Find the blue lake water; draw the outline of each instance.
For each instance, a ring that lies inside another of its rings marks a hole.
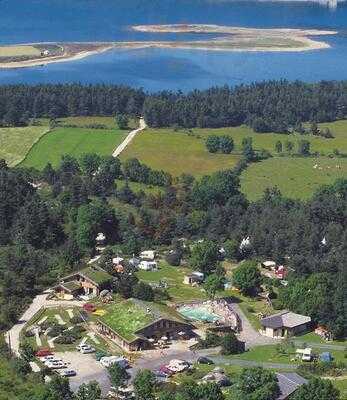
[[[326,79],[347,79],[347,3],[342,3],[334,10],[316,3],[287,3],[214,0],[0,0],[0,43],[25,43],[45,41],[95,41],[184,39],[192,36],[170,34],[158,35],[130,31],[129,26],[139,24],[196,23],[251,27],[279,27],[329,29],[339,31],[338,35],[321,38],[332,44],[330,49],[297,53],[278,52],[274,53],[223,52],[169,49],[117,50],[74,61],[16,70],[0,70],[0,84],[10,83],[67,82],[128,84],[148,90],[175,89],[187,90],[226,84],[232,85],[267,79],[281,79],[315,81]]]

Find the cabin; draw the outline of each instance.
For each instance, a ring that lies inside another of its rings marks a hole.
[[[58,298],[69,299],[82,295],[93,296],[98,296],[103,289],[108,289],[113,277],[100,267],[90,266],[88,267],[62,278],[61,280],[53,289]]]
[[[201,284],[204,280],[204,274],[200,272],[196,271],[195,271],[188,275],[185,275],[184,278],[183,283],[187,285],[197,285]]]
[[[302,377],[296,373],[288,372],[284,372],[280,373],[276,373],[279,389],[280,387],[280,395],[275,399],[278,400],[289,400],[295,392],[299,387],[305,384],[307,384],[307,380]]]
[[[260,320],[262,327],[260,333],[264,335],[272,338],[279,339],[285,338],[297,335],[305,332],[309,330],[311,323],[311,317],[298,314],[288,311],[283,311],[279,313],[271,316],[269,316],[264,318]]]
[[[140,258],[141,260],[154,261],[156,254],[154,250],[145,250],[147,251],[142,251],[140,254]]]
[[[154,261],[146,261],[144,260],[139,263],[138,268],[145,271],[152,271],[157,270],[157,263]]]
[[[136,299],[128,299],[119,303],[114,303],[108,308],[108,312],[97,321],[97,328],[99,333],[109,338],[113,341],[125,351],[138,351],[153,348],[153,343],[160,340],[164,337],[170,340],[179,340],[183,337],[192,337],[194,327],[180,314],[174,309],[163,304],[159,303],[147,302]]]

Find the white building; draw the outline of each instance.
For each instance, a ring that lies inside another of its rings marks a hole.
[[[156,255],[154,250],[146,250],[141,252],[140,255],[141,260],[153,261],[155,259],[155,255]]]
[[[138,268],[142,270],[149,271],[157,270],[157,263],[154,261],[150,261],[142,260],[138,266]]]

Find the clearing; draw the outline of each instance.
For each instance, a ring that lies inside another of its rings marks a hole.
[[[46,135],[37,143],[32,148],[21,165],[25,167],[33,167],[41,170],[49,162],[55,167],[59,165],[62,155],[68,154],[72,156],[78,157],[85,153],[96,153],[100,155],[111,155],[113,150],[122,142],[128,131],[101,129],[67,128],[58,128]]]
[[[227,155],[221,154],[211,154],[205,149],[204,137],[199,130],[195,130],[191,133],[187,131],[175,131],[171,129],[149,129],[139,134],[122,154],[120,158],[123,160],[131,158],[138,158],[140,161],[157,170],[163,170],[170,173],[174,176],[178,176],[185,172],[196,176],[200,176],[220,170],[233,168],[240,158],[238,154],[231,154]]]
[[[31,126],[27,127],[0,128],[0,158],[5,159],[9,166],[14,166],[21,162],[32,147],[48,130],[48,126]]]
[[[347,175],[347,158],[310,157],[306,158],[294,157],[276,157],[257,163],[251,164],[243,173],[241,177],[241,189],[246,195],[249,200],[255,200],[261,198],[265,189],[271,187],[277,186],[284,196],[295,199],[309,199],[316,190],[321,186],[327,184],[332,184],[337,178],[345,178]]]

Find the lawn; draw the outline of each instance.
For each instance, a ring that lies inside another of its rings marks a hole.
[[[145,271],[141,270],[136,273],[138,278],[143,281],[153,283],[158,283],[161,281],[165,282],[168,286],[168,292],[172,300],[176,302],[181,302],[195,300],[204,300],[207,298],[205,292],[198,287],[194,287],[184,284],[183,281],[185,275],[191,273],[191,269],[179,267],[174,267],[170,266],[164,262],[159,262],[159,270],[155,271]]]
[[[85,153],[93,152],[102,155],[111,155],[113,150],[121,143],[127,134],[127,131],[115,130],[94,129],[76,128],[69,128],[58,128],[43,137],[34,145],[21,165],[25,167],[34,167],[41,170],[49,162],[55,167],[59,164],[62,155],[67,154],[78,157]]]
[[[69,126],[85,128],[89,128],[93,125],[102,125],[108,129],[118,129],[115,119],[115,117],[109,116],[75,116],[71,117],[59,118],[56,121],[59,127],[69,127]],[[129,119],[129,129],[137,128],[139,124],[137,119]],[[43,125],[48,125],[50,119],[46,118],[40,118],[36,120]]]
[[[22,161],[32,147],[48,130],[48,126],[30,126],[28,127],[6,128],[0,128],[0,159],[5,159],[9,166],[14,166]]]
[[[141,161],[154,169],[163,170],[170,173],[174,176],[178,176],[185,172],[196,176],[200,176],[212,173],[218,170],[233,168],[240,158],[240,155],[234,154],[227,155],[221,154],[212,154],[207,151],[205,147],[203,135],[197,134],[190,135],[184,131],[180,131],[176,132],[170,129],[148,129],[137,136],[125,151],[121,154],[121,159],[137,158]]]
[[[241,180],[241,190],[251,200],[255,200],[260,198],[266,188],[277,186],[284,195],[290,198],[297,199],[308,199],[321,186],[327,184],[331,184],[338,178],[345,178],[347,175],[347,158],[309,157],[310,158],[288,157],[276,157],[257,163],[253,163],[242,173]]]

